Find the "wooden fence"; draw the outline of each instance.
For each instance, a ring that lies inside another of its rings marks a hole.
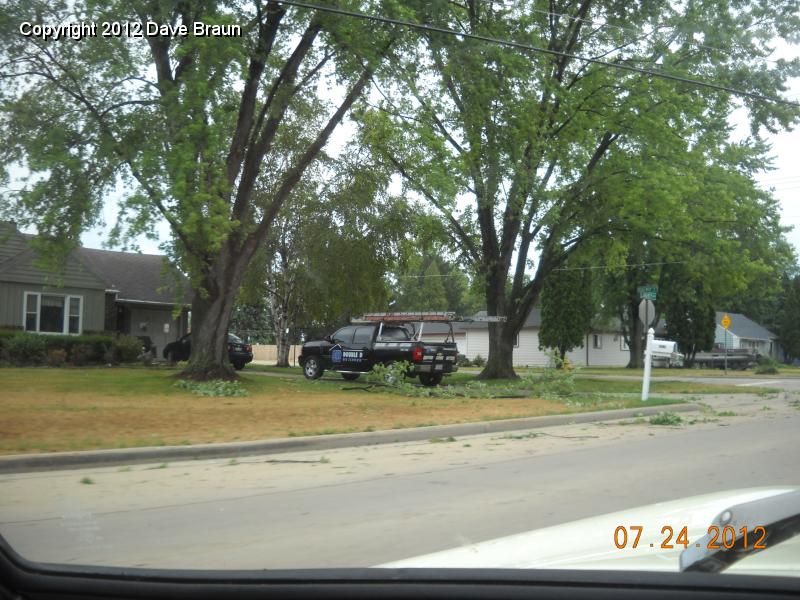
[[[254,344],[252,347],[255,362],[263,362],[269,364],[275,364],[277,360],[277,346],[275,345]],[[289,361],[290,365],[297,365],[297,359],[300,355],[302,347],[301,345],[290,346],[289,355]]]

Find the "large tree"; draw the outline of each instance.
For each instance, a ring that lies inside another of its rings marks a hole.
[[[783,281],[783,290],[775,323],[779,341],[783,349],[786,361],[791,362],[796,359],[800,358],[800,275],[792,278],[786,277]]]
[[[89,37],[79,41],[4,34],[0,51],[0,104],[2,108],[0,166],[5,176],[15,167],[31,173],[2,211],[29,225],[35,225],[43,239],[58,240],[60,253],[77,243],[81,233],[99,222],[102,207],[116,189],[124,194],[117,235],[152,233],[155,222],[166,220],[173,235],[167,249],[192,282],[192,354],[183,376],[202,378],[235,376],[227,358],[226,333],[234,300],[250,262],[267,237],[275,217],[368,83],[395,38],[395,30],[266,0],[248,2],[205,0],[197,1],[113,0],[104,3],[16,0],[0,6],[0,20],[16,32],[23,21],[52,25],[73,22],[159,24],[161,35]],[[182,35],[174,29],[184,25],[190,33],[197,22],[242,28],[231,35]],[[366,3],[352,1],[352,8],[369,8]],[[341,91],[320,95],[327,88]]]
[[[664,291],[664,299],[662,303],[668,338],[677,342],[679,349],[685,356],[685,366],[692,367],[697,352],[711,350],[714,343],[716,327],[713,299],[709,294],[708,287],[702,279],[695,277],[688,270],[680,269],[677,274],[669,279]]]
[[[690,293],[719,310],[733,310],[731,298],[762,298],[778,291],[781,275],[794,261],[794,255],[784,237],[785,229],[780,224],[778,203],[769,194],[757,189],[752,178],[761,151],[758,145],[752,148],[744,146],[729,146],[722,151],[699,148],[686,154],[683,161],[666,165],[649,162],[636,165],[636,178],[646,185],[655,178],[672,179],[674,183],[653,198],[652,192],[645,208],[628,202],[619,213],[629,225],[627,231],[619,232],[612,241],[598,246],[598,262],[608,267],[602,272],[604,311],[620,320],[623,334],[630,351],[629,367],[642,367],[645,333],[648,327],[655,327],[669,305],[686,295],[688,282],[697,290]],[[647,284],[657,284],[658,292],[652,321],[645,325],[639,320],[638,307],[640,301],[638,287]],[[708,164],[708,156],[713,157],[713,164]]]
[[[563,364],[566,353],[581,345],[590,329],[595,312],[591,289],[591,271],[575,265],[561,268],[550,273],[545,281],[541,304],[542,325],[539,334],[539,343],[541,348],[551,348],[557,350],[560,360],[559,366]]]
[[[405,202],[386,193],[386,174],[370,165],[363,164],[350,155],[349,160],[327,161],[326,170],[333,171],[325,178],[321,168],[316,168],[317,180],[298,186],[291,200],[278,214],[271,231],[245,279],[242,296],[252,301],[265,300],[268,305],[277,352],[277,366],[289,366],[290,333],[300,326],[314,330],[321,326],[344,322],[352,316],[368,310],[379,310],[386,306],[388,294],[384,277],[397,262],[410,216]]]
[[[769,40],[792,37],[800,24],[794,0],[729,4],[723,0],[677,4],[664,0],[640,3],[593,0],[554,0],[546,8],[527,2],[508,4],[477,0],[453,2],[409,2],[405,13],[414,20],[466,34],[455,36],[429,31],[381,83],[383,96],[376,110],[364,116],[365,137],[403,177],[407,187],[427,199],[447,222],[454,245],[480,276],[489,314],[505,317],[505,322],[489,323],[489,358],[481,378],[514,376],[512,357],[514,340],[532,306],[538,301],[546,275],[596,235],[608,239],[637,227],[621,216],[624,208],[645,212],[650,201],[660,202],[651,212],[669,217],[687,196],[672,190],[683,185],[666,170],[650,169],[646,180],[637,173],[638,163],[684,164],[686,155],[695,151],[709,163],[729,145],[728,115],[737,102],[727,91],[705,89],[646,74],[581,60],[577,54],[623,67],[644,68],[736,87],[755,94],[780,95],[787,77],[798,72],[798,63],[768,63]],[[795,107],[744,97],[741,101],[756,133],[761,125],[773,128],[787,126],[799,115]],[[505,48],[494,42],[467,36],[500,38],[538,47],[543,51]]]

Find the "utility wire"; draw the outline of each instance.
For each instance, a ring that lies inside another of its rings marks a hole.
[[[554,271],[567,271],[604,270],[623,268],[639,268],[651,266],[656,266],[680,264],[686,264],[691,261],[667,261],[643,263],[638,263],[619,265],[602,265],[579,267],[564,267],[552,269]],[[457,274],[442,274],[420,275],[398,275],[397,278],[425,278],[448,277],[456,277],[463,276],[466,274],[461,273]]]
[[[531,12],[561,17],[574,21],[578,21],[600,26],[613,28],[622,31],[632,33],[638,37],[642,32],[631,27],[625,27],[611,23],[578,17],[563,13],[559,13],[541,9],[529,8]],[[731,57],[734,53],[725,49],[705,44],[692,39],[687,41],[690,45],[720,53]],[[779,61],[774,59],[762,58],[765,62],[769,62],[777,64]]]
[[[390,24],[477,40],[498,45],[569,58],[584,62],[670,80],[694,86],[701,87],[727,92],[735,96],[746,97],[757,100],[792,106],[800,108],[800,103],[790,101],[779,98],[741,90],[718,84],[688,78],[659,71],[572,54],[513,41],[481,35],[460,32],[455,30],[441,27],[352,11],[328,6],[322,6],[294,0],[281,0],[281,4],[320,11],[370,21]]]

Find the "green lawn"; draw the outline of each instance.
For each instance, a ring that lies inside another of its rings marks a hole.
[[[751,378],[778,379],[790,377],[800,377],[800,367],[782,366],[778,367],[779,373],[775,375],[764,375],[756,374],[753,369],[742,371],[728,369],[727,374],[721,369],[707,369],[651,368],[651,377],[704,377],[737,378],[747,377]],[[623,367],[581,367],[577,370],[582,374],[591,375],[624,375],[641,377],[644,369],[630,369]],[[524,370],[542,370],[540,369],[521,369]]]
[[[57,368],[1,368],[0,415],[0,453],[40,452],[254,440],[281,437],[380,430],[666,404],[677,400],[659,397],[642,404],[635,394],[578,394],[572,398],[441,398],[409,397],[336,378],[312,382],[296,377],[275,377],[243,372],[242,384],[250,394],[243,397],[202,397],[176,387],[178,369],[133,367]]]
[[[710,394],[751,393],[769,393],[781,391],[775,388],[759,387],[741,387],[723,382],[717,383],[686,382],[680,381],[657,381],[651,381],[650,389],[652,393]],[[641,391],[641,381],[584,377],[575,377],[575,388],[577,392],[610,393],[635,393]],[[444,384],[461,385],[476,380],[477,376],[473,373],[460,372],[444,378]],[[516,380],[494,380],[484,382],[490,386],[506,386],[510,383],[516,384]]]

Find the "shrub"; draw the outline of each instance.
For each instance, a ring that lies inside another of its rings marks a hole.
[[[67,354],[65,350],[56,348],[50,348],[47,352],[47,364],[52,367],[61,367],[66,362]]]
[[[4,345],[10,361],[15,365],[19,366],[32,365],[39,365],[45,362],[46,358],[46,343],[44,337],[36,334],[23,333],[12,336],[6,339]]]
[[[84,366],[89,363],[92,356],[92,347],[87,344],[77,344],[72,347],[69,355],[69,359],[72,364],[76,366]]]
[[[78,353],[81,364],[108,362],[108,353],[114,340],[109,336],[101,335],[43,335],[18,331],[0,330],[0,361],[7,361],[19,366],[42,364],[49,361],[50,350],[63,350],[71,362],[74,348],[82,346]]]
[[[779,374],[778,365],[780,364],[771,357],[761,355],[758,359],[758,364],[755,369],[755,374]]]
[[[468,367],[472,366],[472,364],[470,360],[463,354],[458,354],[457,359],[457,365],[460,367]]]
[[[115,361],[125,363],[134,362],[138,360],[143,351],[143,345],[141,340],[133,336],[121,334],[114,339],[111,347]]]
[[[486,361],[480,354],[476,355],[472,362],[474,367],[483,367],[486,363]]]

